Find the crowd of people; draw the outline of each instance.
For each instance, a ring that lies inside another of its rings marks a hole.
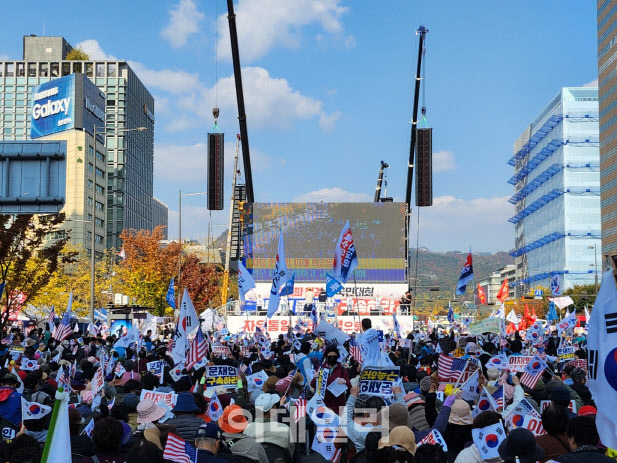
[[[171,461],[206,462],[278,463],[322,459],[338,462],[423,463],[521,462],[613,462],[617,452],[602,445],[595,424],[596,405],[586,383],[586,338],[545,328],[539,340],[518,331],[504,338],[494,333],[469,336],[463,326],[449,331],[379,332],[372,328],[370,319],[362,319],[362,332],[347,336],[337,330],[324,338],[304,330],[269,339],[265,333],[230,333],[225,329],[204,334],[206,354],[188,369],[172,360],[173,330],[160,333],[144,332],[138,341],[123,348],[114,335],[84,333],[77,330],[58,341],[49,325],[31,328],[14,327],[3,333],[0,355],[0,415],[0,460],[15,463],[41,462],[44,446],[54,430],[51,411],[59,388],[70,392],[69,421],[72,462],[88,463],[155,463]],[[547,364],[531,388],[522,368],[513,368],[512,357],[538,356]],[[219,384],[207,374],[211,366],[235,367],[238,377],[226,384]],[[557,347],[571,346],[573,353],[566,361],[557,356]],[[96,387],[95,376],[104,372],[103,387]],[[159,373],[149,367],[158,361],[164,362]],[[388,385],[386,372],[397,377]]]

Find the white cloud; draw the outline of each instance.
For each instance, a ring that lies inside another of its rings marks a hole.
[[[319,121],[319,126],[325,131],[332,131],[334,128],[335,122],[339,119],[341,115],[341,111],[336,111],[331,114],[321,113]]]
[[[286,79],[272,77],[266,69],[259,67],[247,67],[242,69],[247,118],[249,127],[254,128],[275,127],[287,129],[291,127],[294,120],[306,120],[319,117],[323,128],[331,130],[334,123],[340,114],[329,114],[324,111],[322,102],[313,98],[303,95],[297,90],[293,89]],[[178,102],[180,108],[193,112],[202,120],[211,120],[211,110],[215,103],[215,92],[218,91],[218,106],[221,110],[221,118],[228,118],[230,122],[237,117],[237,106],[234,76],[220,78],[216,87],[203,88],[198,95],[188,94]]]
[[[438,151],[433,153],[433,172],[440,172],[447,171],[455,169],[455,163],[454,154],[450,151]]]
[[[227,208],[229,204],[229,198],[226,198],[224,203],[227,209],[220,211],[209,211],[207,208],[207,201],[206,196],[189,196],[182,199],[182,235],[184,239],[189,238],[202,242],[206,242],[211,218],[212,228],[212,235],[215,239],[228,227],[229,213]],[[169,239],[178,239],[178,205],[176,197],[168,212],[168,233]]]
[[[193,0],[180,0],[178,4],[174,5],[169,12],[169,23],[161,32],[161,36],[170,43],[173,47],[177,48],[186,45],[188,38],[191,34],[197,33],[199,29],[199,23],[204,19],[205,15],[198,10]]]
[[[476,198],[467,200],[448,195],[434,198],[433,207],[414,208],[411,221],[414,225],[412,241],[414,247],[416,242],[415,227],[417,219],[416,213],[420,208],[420,237],[419,244],[435,251],[464,250],[470,247],[475,251],[510,251],[514,246],[514,226],[506,220],[514,214],[514,206],[507,201],[509,197]]]
[[[274,47],[281,46],[288,48],[297,48],[301,41],[301,32],[302,28],[312,24],[319,24],[324,31],[335,36],[340,36],[343,41],[350,40],[342,35],[343,29],[340,19],[349,9],[340,5],[342,0],[241,0],[235,9],[239,43],[242,61],[252,61],[264,56]],[[231,57],[227,14],[219,16],[217,25],[219,34],[218,49],[219,55],[226,58]]]
[[[350,35],[346,38],[345,43],[345,47],[348,49],[354,48],[356,45],[356,40],[354,35]]]
[[[598,87],[598,80],[596,77],[596,79],[590,82],[584,84],[583,87]]]
[[[127,61],[133,70],[147,87],[160,89],[175,94],[179,94],[197,90],[202,86],[197,73],[190,73],[185,71],[168,69],[156,70],[151,69],[139,62],[131,61]]]
[[[92,39],[88,39],[83,41],[76,44],[74,48],[80,48],[89,55],[90,59],[95,60],[118,60],[115,56],[105,53],[97,40]]]
[[[205,189],[207,170],[207,143],[196,143],[192,145],[178,145],[162,143],[156,143],[154,150],[154,175],[157,180],[188,184],[202,182]],[[274,159],[270,156],[255,148],[251,148],[251,167],[253,172],[264,171],[272,166]],[[235,153],[235,142],[226,142],[225,147],[225,170],[226,178],[230,179],[233,168],[233,160]],[[239,170],[243,170],[241,152],[238,163]]]
[[[291,201],[295,202],[369,202],[373,199],[368,194],[362,193],[352,193],[338,187],[326,188],[306,193],[296,197]]]

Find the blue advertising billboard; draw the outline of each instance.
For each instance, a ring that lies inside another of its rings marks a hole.
[[[74,128],[75,126],[75,73],[67,76],[44,83],[34,87],[33,94],[31,112],[31,137],[32,139]]]

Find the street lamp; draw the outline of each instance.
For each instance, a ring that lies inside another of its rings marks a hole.
[[[95,218],[96,206],[96,187],[94,185],[92,206],[91,241],[91,263],[90,286],[90,319],[94,325],[95,286],[95,250],[96,238],[95,230],[96,222]],[[106,137],[107,134],[117,134],[135,131],[145,131],[149,129],[146,127],[141,127],[126,129],[121,128],[109,132],[106,127],[98,127],[94,124],[93,129],[93,146],[94,156],[96,160],[97,139],[97,135],[102,135]],[[100,131],[96,129],[103,129]]]
[[[595,263],[594,265],[595,269],[595,291],[597,296],[598,290],[598,277],[597,258],[597,244],[592,245],[594,246],[588,246],[587,249],[594,249],[594,253]]]
[[[181,221],[182,219],[182,197],[207,195],[207,192],[184,193],[183,195],[181,188],[179,191],[179,237],[178,241],[180,246],[180,253],[178,261],[178,288],[180,288],[181,276],[181,268],[182,246]]]

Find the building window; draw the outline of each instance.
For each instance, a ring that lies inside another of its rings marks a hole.
[[[93,77],[93,64],[91,63],[85,63],[85,72],[86,76],[91,77]]]
[[[15,64],[13,63],[6,63],[6,69],[5,76],[8,77],[13,77],[14,75]]]
[[[90,197],[88,197],[87,200],[87,204],[90,208],[92,205],[92,201],[94,200]]]
[[[92,233],[91,231],[87,231],[87,239],[89,243],[91,242],[92,238]]]
[[[22,61],[22,63],[17,63],[17,76],[20,77],[24,77],[25,75],[25,65]]]
[[[103,219],[97,218],[95,218],[95,222],[98,227],[102,228],[104,227],[104,223]]]
[[[96,158],[98,161],[105,162],[105,156],[101,153],[98,150],[96,153]]]
[[[98,244],[102,244],[103,242],[103,237],[99,235],[96,235],[95,233],[95,242]]]
[[[88,153],[89,155],[93,155],[94,151],[94,150],[93,146],[89,145],[88,146]]]
[[[94,171],[94,167],[92,163],[89,163],[88,166],[88,170],[89,172],[93,172]]]
[[[104,204],[98,201],[96,201],[96,205],[95,206],[97,211],[103,211],[104,209]]]
[[[96,176],[102,178],[104,178],[105,174],[105,172],[101,169],[97,167],[96,170]]]
[[[57,62],[53,62],[55,63],[51,63],[51,77],[57,77],[59,76],[60,64]]]
[[[115,63],[108,63],[107,66],[107,71],[108,77],[116,77],[116,72],[117,68]]]
[[[115,100],[107,100],[106,102],[106,106],[115,106]]]
[[[82,63],[80,62],[74,62],[73,65],[73,72],[76,73],[82,73]]]
[[[36,77],[36,63],[28,63],[28,77]]]
[[[94,182],[92,180],[88,179],[87,185],[88,183],[88,189],[93,189]]]
[[[62,76],[66,76],[70,74],[70,63],[66,62],[63,62],[62,65]]]
[[[96,77],[104,77],[105,67],[104,68],[104,63],[96,63],[95,67],[96,71]]]
[[[105,193],[105,188],[102,186],[98,184],[96,184],[96,192],[101,195],[104,195]],[[89,181],[90,183],[90,180]]]

